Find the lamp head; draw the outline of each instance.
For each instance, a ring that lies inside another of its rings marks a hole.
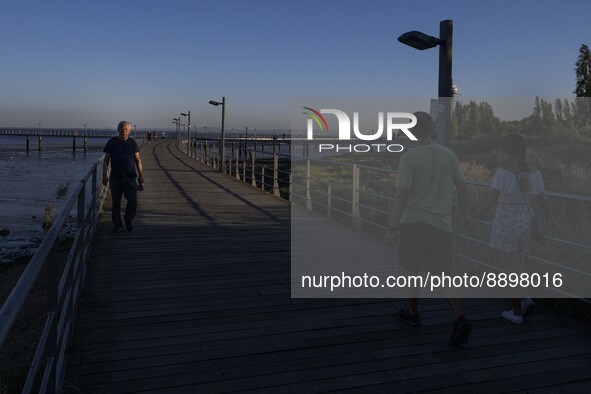
[[[418,31],[411,31],[405,33],[398,37],[398,41],[402,43],[410,46],[416,49],[421,50],[429,49],[444,43],[443,41],[437,38]]]
[[[220,104],[220,103],[214,100],[210,100],[209,103],[210,104],[215,106],[219,106]]]

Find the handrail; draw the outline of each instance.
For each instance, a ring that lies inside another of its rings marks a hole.
[[[86,265],[99,216],[98,213],[106,194],[106,188],[99,186],[97,171],[101,169],[102,157],[81,180],[62,207],[60,212],[0,310],[0,350],[3,348],[14,324],[26,301],[42,269],[46,266],[47,286],[47,318],[24,386],[23,393],[31,392],[43,356],[45,356],[45,367],[40,392],[59,392],[65,373],[65,351],[74,327],[77,304],[86,273]],[[61,280],[58,278],[59,260],[59,236],[76,202],[77,204],[77,232],[70,249]],[[90,179],[90,196],[86,193]]]
[[[384,173],[397,174],[397,170],[380,168],[363,165],[303,157],[295,157],[279,152],[275,149],[268,151],[248,148],[243,146],[242,160],[235,159],[229,160],[228,172],[231,176],[235,167],[236,178],[279,196],[278,183],[288,184],[287,200],[293,202],[295,198],[310,210],[315,206],[320,208],[331,219],[331,212],[343,214],[350,219],[354,228],[360,228],[360,223],[366,223],[381,229],[387,229],[385,225],[363,216],[361,209],[365,212],[370,211],[388,216],[390,212],[361,202],[361,195],[381,199],[392,209],[394,199],[392,195],[381,195],[377,193],[364,190],[360,185],[360,170],[367,170]],[[350,168],[352,173],[347,175],[352,181],[351,185],[345,186],[349,195],[345,198],[335,195],[331,191],[331,185],[324,182],[316,182],[320,184],[312,187],[312,178],[310,174],[310,163],[328,164],[335,166]],[[277,161],[278,157],[290,159],[291,165],[295,162],[306,164],[307,168],[306,174],[294,174],[288,171],[278,169]],[[591,202],[591,196],[548,191],[544,194],[551,198],[581,202]],[[591,246],[581,243],[550,236],[546,236],[546,240],[562,245],[586,251],[591,250]],[[262,155],[267,160],[273,157],[273,166],[267,174],[265,170],[266,166],[258,164],[260,171],[255,171],[255,156],[258,160]],[[482,245],[490,243],[462,234],[456,234],[459,238]],[[470,180],[466,184],[476,187],[490,187],[490,183]],[[331,204],[335,201],[340,201],[348,205],[346,212]],[[197,147],[193,152],[192,157],[203,162],[200,158]],[[289,181],[277,179],[278,174],[289,175]],[[571,269],[559,263],[548,261],[544,261],[550,264]],[[530,254],[524,254],[525,258],[532,259],[539,259]],[[591,276],[590,272],[576,271],[581,275]],[[480,220],[479,222],[490,226],[492,223]],[[319,196],[325,200],[314,199],[311,195]],[[266,182],[267,178],[272,179],[272,185]],[[294,176],[298,179],[298,183],[293,183]],[[252,159],[247,161],[247,151]],[[465,256],[456,252],[456,256],[463,257]],[[319,188],[322,185],[329,190]],[[250,166],[250,172],[245,171]],[[478,261],[483,265],[487,263]]]

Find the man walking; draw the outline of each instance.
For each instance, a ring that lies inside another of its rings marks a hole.
[[[132,222],[136,215],[137,203],[137,195],[138,185],[135,178],[138,178],[140,191],[142,190],[144,182],[142,165],[138,146],[135,140],[129,137],[131,130],[131,123],[127,121],[120,121],[117,128],[119,135],[109,140],[104,149],[105,156],[103,164],[103,173],[102,182],[105,186],[110,185],[112,200],[112,214],[113,232],[118,232],[122,229],[121,210],[121,200],[124,195],[127,201],[124,218],[127,231],[131,232],[133,228]],[[110,177],[108,177],[108,169],[110,163],[111,169]]]
[[[409,275],[429,272],[433,275],[451,274],[453,268],[453,222],[452,213],[454,185],[457,192],[458,215],[462,217],[465,207],[466,187],[459,170],[457,159],[451,150],[432,141],[429,136],[434,129],[434,124],[429,114],[422,112],[416,112],[417,124],[411,131],[418,139],[417,146],[402,156],[396,183],[397,189],[393,212],[385,238],[385,242],[392,243],[400,233],[399,259],[401,268],[405,269]],[[449,343],[456,345],[466,343],[472,327],[463,313],[461,302],[453,288],[443,290],[454,315],[453,330]],[[418,299],[419,287],[409,289],[408,309],[401,309],[397,314],[398,319],[413,326],[419,326]]]

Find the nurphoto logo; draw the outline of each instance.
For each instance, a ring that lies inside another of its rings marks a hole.
[[[364,133],[360,131],[359,124],[359,112],[353,112],[353,126],[351,129],[351,121],[349,116],[343,111],[336,109],[324,109],[316,110],[310,107],[301,107],[307,111],[302,112],[310,117],[307,121],[307,140],[314,140],[314,124],[318,125],[321,131],[328,132],[329,129],[328,124],[323,114],[331,114],[336,116],[338,123],[338,141],[351,141],[353,133],[355,139],[366,141],[374,141],[383,140],[384,130],[386,141],[391,141],[398,136],[401,132],[408,138],[413,141],[418,140],[409,130],[417,124],[417,119],[413,114],[404,112],[387,112],[384,117],[384,112],[378,112],[378,127],[377,131],[372,130],[372,133]],[[404,150],[403,146],[399,144],[379,143],[363,144],[346,144],[329,142],[327,138],[322,138],[322,142],[318,144],[318,152],[325,152],[329,151],[338,152],[367,152],[371,151],[396,153]]]

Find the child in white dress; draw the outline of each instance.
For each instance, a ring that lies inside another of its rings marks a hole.
[[[544,193],[544,184],[541,172],[537,169],[528,165],[526,161],[526,144],[522,136],[518,134],[508,134],[501,139],[501,148],[506,157],[506,164],[501,166],[495,171],[488,197],[472,216],[467,219],[465,227],[470,228],[478,218],[485,214],[496,202],[497,206],[492,225],[490,242],[491,248],[498,251],[508,272],[520,273],[521,254],[530,252],[532,245],[532,222],[534,218],[534,203],[539,203],[545,215],[549,217],[552,225],[557,226]],[[523,298],[523,289],[516,288],[512,295],[512,310],[502,311],[502,317],[514,323],[522,324],[524,315],[531,315],[536,304],[529,298]]]

